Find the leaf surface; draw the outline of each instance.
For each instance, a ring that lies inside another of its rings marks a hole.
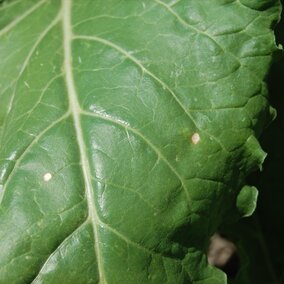
[[[0,7],[0,103],[0,187],[1,191],[0,224],[0,283],[226,283],[225,274],[207,264],[206,254],[209,238],[222,223],[231,219],[252,207],[244,196],[251,198],[252,194],[243,194],[237,198],[247,175],[261,165],[265,156],[257,141],[257,137],[274,115],[267,102],[267,92],[264,80],[271,61],[271,55],[276,49],[271,26],[278,18],[280,6],[278,1],[215,0],[137,1],[99,0],[93,1],[16,0],[4,2]]]
[[[270,71],[268,79],[268,86],[272,105],[276,107],[277,111],[277,118],[268,129],[266,129],[261,138],[262,144],[268,155],[263,167],[263,171],[255,173],[249,177],[250,182],[256,185],[259,190],[259,195],[257,209],[253,217],[246,219],[242,219],[237,223],[226,228],[226,233],[232,237],[242,253],[240,261],[241,265],[240,272],[234,284],[255,283],[270,283],[281,284],[284,280],[284,260],[282,256],[284,252],[282,244],[284,233],[282,229],[284,217],[283,204],[282,200],[284,198],[282,174],[283,170],[284,154],[282,150],[284,142],[284,98],[282,94],[284,87],[283,81],[284,67],[283,49],[281,55],[273,64]],[[275,31],[277,41],[283,44],[284,40],[284,31],[283,10],[282,12],[282,18]],[[283,6],[284,1],[281,2]]]

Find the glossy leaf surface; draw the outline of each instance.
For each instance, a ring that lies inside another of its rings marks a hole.
[[[241,214],[248,215],[255,201],[245,185],[241,198],[237,198],[247,175],[261,165],[265,156],[256,139],[274,115],[268,104],[266,86],[264,82],[275,46],[273,33],[270,28],[279,16],[279,1],[183,0],[170,1],[68,0],[16,0],[4,2],[0,7],[0,144],[0,186],[1,192],[0,223],[0,283],[226,283],[226,277],[221,271],[207,265],[206,252],[209,239],[219,225]]]

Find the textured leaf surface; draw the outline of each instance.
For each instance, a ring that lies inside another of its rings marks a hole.
[[[256,139],[273,115],[267,101],[267,90],[263,81],[267,72],[275,46],[273,34],[270,30],[279,13],[279,1],[216,0],[134,1],[103,0],[83,1],[14,0],[4,2],[0,8],[0,75],[0,186],[1,192],[0,223],[0,283],[226,283],[224,274],[207,264],[205,253],[210,235],[224,222],[246,212],[237,212],[238,208],[252,208],[245,197],[236,198],[247,174],[261,165],[265,156]]]
[[[283,173],[284,153],[282,149],[284,142],[284,100],[283,93],[284,85],[283,81],[284,67],[284,59],[283,55],[272,66],[269,76],[268,85],[272,104],[277,108],[277,118],[272,124],[264,133],[262,137],[262,142],[264,149],[268,152],[268,157],[263,166],[263,172],[254,173],[250,178],[250,182],[256,185],[259,189],[259,195],[257,209],[253,218],[242,219],[236,224],[226,229],[226,233],[230,235],[238,245],[242,254],[241,261],[241,267],[239,275],[234,283],[238,284],[253,283],[259,283],[264,284],[269,283],[282,284],[284,281],[284,258],[283,260],[284,249],[282,244],[284,239],[283,224],[284,217],[283,204],[284,194]],[[282,19],[276,30],[276,37],[280,43],[284,44],[284,28],[283,9],[282,11]],[[283,6],[284,1],[281,2]]]

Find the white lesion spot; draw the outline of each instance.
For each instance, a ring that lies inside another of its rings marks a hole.
[[[200,142],[200,135],[198,133],[194,133],[191,138],[192,143],[196,145],[197,144]]]
[[[43,180],[46,182],[50,181],[52,178],[52,174],[48,172],[49,173],[45,173],[43,176]]]

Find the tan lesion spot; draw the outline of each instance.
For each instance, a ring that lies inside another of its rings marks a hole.
[[[52,174],[48,172],[49,173],[45,173],[43,176],[43,180],[46,182],[50,181],[52,178]]]
[[[197,144],[200,142],[200,135],[198,133],[194,133],[191,138],[192,143],[196,145]]]

